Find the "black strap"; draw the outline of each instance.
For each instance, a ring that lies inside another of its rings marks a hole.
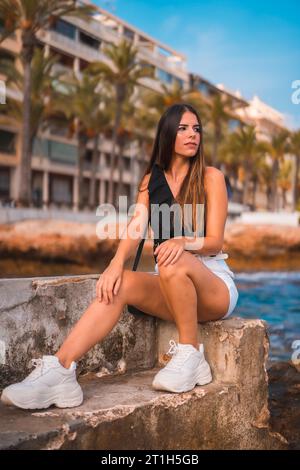
[[[136,271],[140,258],[144,244],[145,240],[145,237],[148,229],[149,223],[149,219],[147,224],[146,229],[144,233],[144,235],[140,243],[139,244],[135,258],[134,263],[132,269],[134,271]]]

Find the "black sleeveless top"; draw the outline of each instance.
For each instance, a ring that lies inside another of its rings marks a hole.
[[[174,237],[175,226],[174,225],[174,216],[177,217],[176,212],[172,211],[167,213],[171,216],[169,220],[162,220],[163,216],[160,206],[164,204],[170,207],[174,204],[178,206],[179,210],[179,204],[174,197],[165,176],[163,169],[156,163],[152,166],[152,170],[148,185],[150,212],[149,218],[151,227],[154,233],[153,253],[158,245],[167,240]],[[189,235],[182,226],[181,234],[182,236]],[[203,237],[205,235],[205,217],[203,222],[204,232]],[[154,255],[155,263],[157,263],[156,257]],[[176,237],[180,235],[180,233],[176,233]]]

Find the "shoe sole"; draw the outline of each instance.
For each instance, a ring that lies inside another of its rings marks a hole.
[[[69,393],[64,387],[64,397],[62,398],[62,393],[53,392],[53,395],[45,401],[38,400],[34,400],[26,402],[21,402],[17,400],[4,391],[1,396],[1,400],[5,405],[12,406],[16,406],[23,409],[44,409],[54,405],[59,408],[69,408],[78,406],[82,404],[83,400],[83,394],[79,385],[75,390],[73,389]],[[69,397],[66,399],[66,395]]]
[[[201,385],[205,385],[211,382],[212,382],[212,376],[210,372],[207,375],[203,376],[197,378],[196,381],[191,384],[186,385],[180,388],[176,388],[176,389],[171,387],[166,384],[159,383],[159,381],[153,381],[152,385],[154,389],[159,390],[169,391],[175,393],[181,393],[190,391],[196,387],[194,386]]]

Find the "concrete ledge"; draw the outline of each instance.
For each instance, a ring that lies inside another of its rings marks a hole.
[[[131,373],[119,376],[97,378],[93,373],[80,380],[86,397],[82,406],[68,410],[53,408],[46,411],[30,412],[0,405],[0,420],[2,424],[0,434],[0,449],[97,449],[116,450],[133,449],[156,450],[167,449],[286,449],[286,442],[280,435],[270,433],[268,428],[253,425],[240,401],[240,390],[233,384],[221,384],[215,383],[200,387],[196,387],[193,391],[181,394],[158,392],[152,389],[151,384],[156,369],[137,373]]]
[[[225,384],[235,384],[238,391],[239,401],[244,410],[244,415],[249,414],[243,419],[252,421],[254,426],[267,428],[270,416],[268,406],[268,378],[266,367],[269,349],[269,343],[265,322],[260,320],[247,320],[236,317],[229,318],[222,321],[210,322],[199,325],[198,335],[205,348],[205,355],[212,369],[214,383]],[[162,366],[165,362],[168,339],[173,337],[177,342],[178,334],[174,324],[167,322],[159,322],[157,330],[158,352],[158,361]]]
[[[199,336],[205,347],[205,354],[213,371],[213,383],[205,387],[197,387],[191,392],[183,394],[169,394],[152,390],[151,384],[155,365],[166,362],[165,354],[169,347],[169,339],[178,339],[174,323],[158,321],[147,315],[132,316],[125,308],[122,318],[106,339],[94,347],[79,363],[79,374],[88,374],[80,378],[83,384],[85,401],[81,407],[69,410],[50,409],[44,412],[31,412],[0,406],[1,431],[0,436],[0,448],[23,449],[47,448],[78,449],[251,449],[285,448],[287,442],[278,434],[273,434],[269,432],[268,382],[266,367],[269,345],[264,321],[235,318],[199,325]],[[30,359],[55,352],[72,326],[78,319],[94,297],[97,276],[56,277],[56,278],[5,280],[0,281],[0,358],[0,377],[2,387],[25,377],[29,370]]]
[[[30,370],[30,362],[32,358],[40,357],[44,354],[53,354],[59,347],[72,327],[77,321],[94,298],[96,281],[99,276],[86,276],[58,277],[51,278],[15,279],[0,280],[0,388],[23,378]],[[78,364],[78,373],[85,373],[91,371],[101,371],[102,375],[141,369],[147,369],[153,367],[156,361],[155,332],[156,321],[153,317],[141,315],[134,316],[125,311],[120,321],[105,340],[95,346]]]

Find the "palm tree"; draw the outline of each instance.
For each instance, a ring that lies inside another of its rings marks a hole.
[[[292,210],[295,211],[297,207],[299,196],[300,183],[299,179],[300,159],[300,130],[297,131],[292,133],[291,137],[290,138],[290,153],[294,155],[295,161],[294,175],[293,188],[293,193]]]
[[[161,84],[162,92],[160,93],[153,91],[144,91],[141,97],[144,105],[150,109],[155,110],[157,114],[157,120],[166,109],[168,107],[174,104],[179,103],[188,103],[194,106],[199,112],[202,119],[205,113],[205,106],[208,106],[207,101],[201,93],[197,90],[190,89],[186,91],[179,82],[175,81],[170,85]]]
[[[238,190],[237,185],[239,173],[239,168],[241,165],[241,157],[239,151],[236,147],[235,142],[232,142],[231,137],[232,134],[228,134],[225,139],[221,145],[219,150],[222,155],[222,161],[225,165],[228,176],[233,179],[233,194],[237,193]]]
[[[280,168],[278,180],[278,185],[282,192],[282,202],[283,208],[285,208],[287,203],[286,198],[286,192],[290,190],[292,185],[291,182],[292,166],[292,162],[289,160],[284,160]]]
[[[277,180],[279,171],[280,163],[283,162],[284,156],[288,149],[288,140],[289,134],[287,130],[282,130],[277,134],[273,136],[271,141],[268,146],[268,152],[271,158],[273,163],[272,168],[272,174],[271,197],[271,210],[276,211],[278,208],[277,184]]]
[[[60,74],[53,71],[56,61],[56,56],[45,57],[42,50],[35,48],[31,66],[31,77],[32,85],[30,99],[30,106],[31,110],[30,117],[30,133],[28,136],[28,147],[30,154],[32,154],[33,144],[39,130],[43,128],[51,120],[51,116],[49,107],[49,103],[54,92],[53,86],[54,82],[58,79]],[[18,68],[15,64],[5,60],[0,61],[0,71],[6,78],[7,84],[21,95],[23,90],[24,74],[22,67]],[[22,101],[10,98],[5,109],[5,115],[2,115],[1,121],[4,122],[11,120],[21,129],[23,121],[23,106]]]
[[[107,106],[102,109],[98,109],[98,113],[94,113],[95,122],[93,126],[94,134],[93,151],[92,156],[91,171],[91,175],[89,191],[89,205],[90,209],[93,209],[95,205],[96,176],[98,167],[99,157],[99,152],[98,148],[101,134],[105,134],[111,129],[112,116],[108,106]]]
[[[22,144],[20,167],[19,203],[25,206],[30,204],[31,200],[31,152],[30,141],[32,132],[30,127],[31,125],[31,107],[32,81],[32,61],[34,54],[34,50],[37,43],[37,34],[39,30],[48,28],[55,18],[63,16],[78,16],[88,21],[95,10],[93,6],[80,5],[74,0],[0,0],[0,18],[3,23],[3,29],[0,34],[0,43],[15,31],[21,30],[21,56],[24,72],[23,95],[23,121],[21,138]]]
[[[227,111],[228,106],[229,108],[229,103],[220,93],[216,93],[210,101],[208,112],[208,121],[212,129],[212,143],[211,160],[212,166],[219,166],[220,164],[218,153],[220,144],[222,140],[223,130],[222,131],[223,123],[228,121],[230,117],[229,113]]]
[[[139,168],[139,174],[137,180],[138,182],[144,173],[147,163],[150,152],[150,148],[153,142],[155,130],[158,120],[158,116],[156,111],[146,106],[143,100],[143,93],[140,94],[139,104],[130,118],[131,128],[135,138],[139,146],[140,151],[140,155],[139,159],[140,163]]]
[[[63,113],[71,123],[70,130],[71,133],[76,133],[78,141],[78,158],[77,162],[78,176],[77,180],[79,200],[79,208],[83,207],[83,178],[84,164],[88,143],[90,139],[94,139],[94,147],[92,163],[93,170],[95,178],[98,156],[99,133],[104,130],[109,119],[102,110],[104,103],[104,96],[99,89],[100,85],[98,79],[91,76],[87,68],[79,78],[75,75],[65,78],[58,87],[59,90],[64,90],[64,92],[57,93],[53,100],[52,105],[53,111]],[[89,201],[92,205],[94,200],[95,180],[91,185]]]
[[[253,170],[255,162],[258,157],[261,153],[266,151],[263,143],[257,142],[256,138],[255,127],[253,126],[245,126],[238,129],[238,131],[232,133],[228,138],[228,145],[232,152],[236,155],[240,156],[244,179],[243,184],[243,204],[249,203],[249,188],[251,179],[253,175]]]
[[[151,76],[152,72],[150,66],[142,65],[137,62],[137,49],[128,40],[124,39],[118,44],[109,44],[103,51],[111,63],[98,62],[94,62],[90,69],[94,73],[96,77],[103,77],[106,82],[112,86],[114,91],[115,111],[115,117],[113,129],[112,144],[111,161],[110,176],[108,192],[108,202],[113,204],[113,179],[115,167],[116,149],[119,129],[121,121],[125,102],[133,92],[135,87],[138,83],[139,79],[143,77]]]
[[[264,142],[261,141],[256,143],[255,149],[253,153],[253,157],[252,176],[251,180],[252,182],[252,201],[251,203],[254,211],[256,208],[256,194],[259,184],[260,180],[259,176],[263,165],[264,165],[267,149],[267,148]]]
[[[259,177],[259,181],[266,189],[267,209],[270,210],[271,206],[271,201],[272,181],[272,167],[268,164],[266,160],[264,160],[261,164],[260,168]]]

